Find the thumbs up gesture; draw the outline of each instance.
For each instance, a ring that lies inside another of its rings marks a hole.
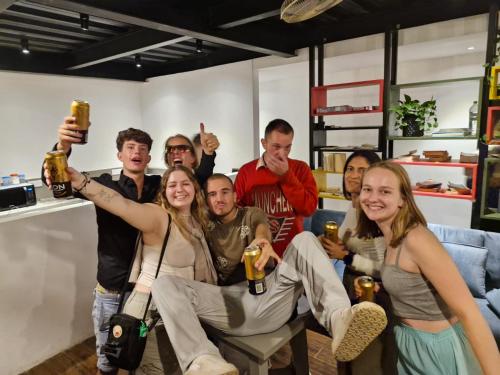
[[[203,123],[200,123],[200,139],[202,147],[203,150],[205,154],[210,155],[211,155],[216,151],[219,146],[219,142],[216,136],[212,133],[206,133],[205,131],[205,127]]]

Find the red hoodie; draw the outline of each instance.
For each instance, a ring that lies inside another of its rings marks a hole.
[[[240,206],[255,206],[261,208],[268,216],[269,224],[273,237],[273,247],[276,253],[281,257],[289,243],[295,235],[303,231],[303,218],[313,214],[318,204],[318,196],[316,184],[309,166],[304,162],[293,159],[288,159],[289,168],[286,174],[279,176],[270,171],[267,167],[258,165],[259,158],[242,166],[238,172],[235,182],[235,188]]]

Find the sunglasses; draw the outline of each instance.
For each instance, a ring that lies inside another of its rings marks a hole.
[[[192,152],[192,150],[191,146],[187,145],[167,145],[166,148],[166,153],[168,154],[176,151],[184,153],[185,152]]]

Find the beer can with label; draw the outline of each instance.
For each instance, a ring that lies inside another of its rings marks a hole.
[[[327,221],[324,225],[324,236],[331,241],[335,243],[339,242],[338,241],[338,226],[336,222],[334,221]]]
[[[50,174],[52,185],[53,194],[55,198],[61,198],[70,197],[73,195],[72,192],[71,180],[67,172],[67,167],[68,167],[66,154],[62,151],[51,151],[46,154],[45,158],[45,162]]]
[[[374,281],[372,277],[368,276],[361,276],[358,281],[360,286],[362,290],[362,294],[360,298],[360,301],[364,301],[373,302],[374,300]]]
[[[244,257],[246,276],[250,293],[255,295],[259,295],[265,293],[266,291],[265,272],[257,270],[255,263],[259,258],[262,252],[262,250],[256,245],[251,245],[246,247],[244,253]]]
[[[89,119],[89,115],[90,107],[88,102],[80,100],[74,100],[71,104],[71,116],[75,117],[75,121],[78,126],[79,130],[78,131],[82,136],[80,144],[86,144],[88,140],[88,129],[90,125]]]

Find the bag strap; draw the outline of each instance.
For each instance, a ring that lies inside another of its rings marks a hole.
[[[171,225],[172,220],[171,216],[168,212],[168,225],[166,233],[164,239],[160,256],[155,276],[155,280],[157,278],[161,267],[162,261],[166,248],[167,243],[170,235]],[[150,291],[143,318],[143,322],[144,320],[145,322],[149,307],[152,298],[152,294]]]
[[[121,292],[120,295],[119,305],[117,311],[121,313],[124,300],[126,294],[129,289],[129,281],[130,277],[133,267],[135,259],[136,258],[139,246],[141,244],[142,238],[142,232],[138,230],[138,234],[136,240],[135,247],[131,263],[130,264],[127,276]]]

